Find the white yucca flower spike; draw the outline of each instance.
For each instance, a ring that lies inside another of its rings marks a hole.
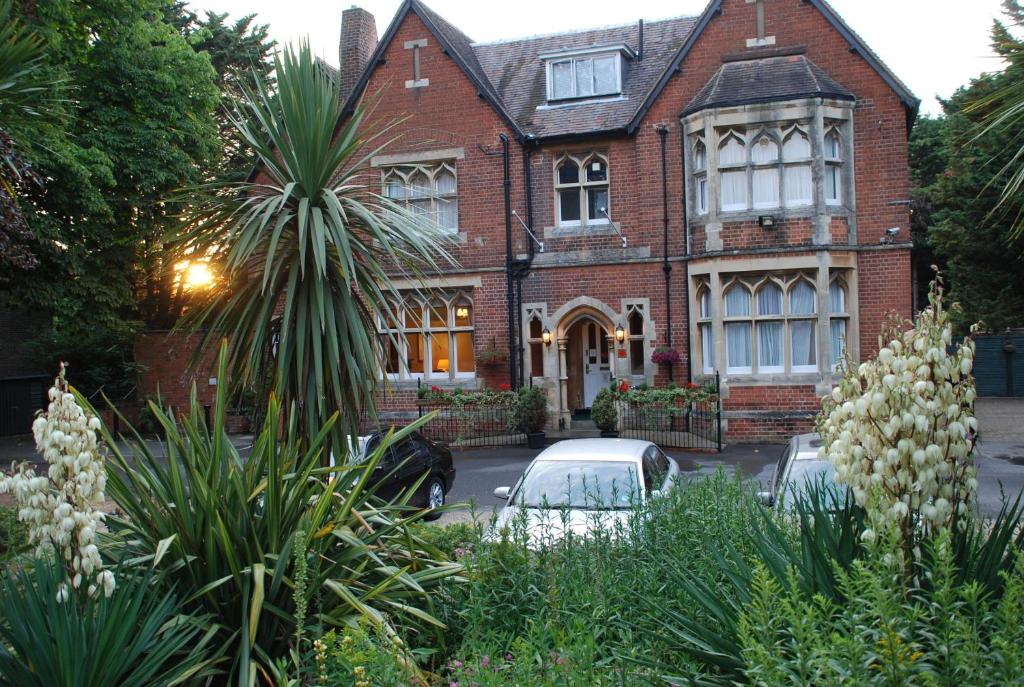
[[[104,569],[95,536],[105,517],[100,509],[106,484],[106,474],[103,447],[96,434],[101,422],[79,406],[66,381],[66,365],[61,363],[59,374],[48,393],[49,405],[31,424],[37,450],[49,465],[46,476],[38,476],[27,463],[12,468],[12,475],[0,474],[0,493],[14,492],[18,506],[18,519],[29,525],[29,543],[36,545],[36,554],[41,557],[59,554],[63,561],[72,587],[77,588],[95,576],[109,596],[115,585],[113,574]],[[56,597],[60,601],[67,599],[69,592],[66,583]]]

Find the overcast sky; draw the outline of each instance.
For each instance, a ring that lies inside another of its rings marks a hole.
[[[831,4],[922,101],[922,111],[935,115],[941,110],[935,96],[947,97],[974,76],[1000,68],[989,44],[991,21],[999,15],[1000,0],[831,0]],[[464,0],[429,0],[427,4],[473,39],[482,42],[562,31],[700,13],[707,0],[632,0],[628,2],[598,2],[583,0],[515,0],[499,3]],[[333,65],[337,65],[341,10],[356,3],[376,16],[379,36],[386,30],[401,0],[284,0],[190,0],[191,8],[228,13],[232,18],[255,12],[260,22],[269,24],[272,37],[282,44],[306,37],[317,54]]]

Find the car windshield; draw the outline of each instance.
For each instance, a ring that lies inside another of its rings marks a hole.
[[[835,482],[835,468],[830,462],[819,460],[799,460],[794,462],[786,486],[786,497],[791,499],[805,494],[814,486],[821,486],[831,491],[840,501],[845,497],[846,487]]]
[[[517,504],[530,508],[565,508],[589,510],[628,509],[639,497],[636,463],[625,461],[552,460],[535,462],[525,475],[522,483],[512,500]]]

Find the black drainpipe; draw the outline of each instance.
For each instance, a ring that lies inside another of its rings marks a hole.
[[[509,375],[509,385],[516,389],[518,380],[517,369],[517,357],[515,332],[516,322],[515,294],[513,280],[512,266],[513,261],[511,219],[510,179],[509,164],[509,137],[502,132],[499,136],[502,145],[503,167],[503,191],[505,215],[506,261],[508,321]]]
[[[667,347],[672,348],[672,319],[671,296],[671,277],[672,267],[669,261],[669,225],[668,202],[666,146],[668,131],[667,126],[661,125],[657,128],[660,139],[661,166],[663,195],[663,271],[664,275],[667,329],[666,338]],[[669,382],[674,381],[673,364],[668,365]]]
[[[686,159],[685,132],[680,124],[680,157],[682,185],[681,200],[682,219],[684,231],[683,257],[689,257],[689,226],[687,210],[686,175]],[[689,261],[684,259],[683,301],[689,313],[689,301],[688,297],[689,281],[688,275]],[[687,384],[692,383],[692,353],[687,345],[688,356],[686,368],[687,372]]]

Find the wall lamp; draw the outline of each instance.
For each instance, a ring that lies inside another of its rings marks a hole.
[[[625,340],[625,330],[620,323],[615,330],[615,337],[618,342],[621,343]]]
[[[552,340],[552,336],[550,331],[548,328],[544,328],[542,335],[542,340],[544,345],[547,346],[551,344]]]

